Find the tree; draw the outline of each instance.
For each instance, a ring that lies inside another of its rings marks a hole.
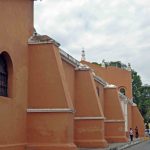
[[[146,85],[145,85],[141,87],[141,98],[139,104],[139,108],[145,120],[145,122],[150,121],[150,86]]]
[[[101,66],[102,65],[96,62],[91,62],[94,64]]]
[[[139,107],[139,103],[142,95],[141,96],[142,82],[140,76],[138,75],[136,71],[132,70],[131,74],[132,72],[132,90],[133,96],[133,100]]]

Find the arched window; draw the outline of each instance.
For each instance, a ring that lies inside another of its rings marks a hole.
[[[120,92],[124,95],[126,94],[125,88],[120,88]]]
[[[7,97],[8,95],[8,77],[7,64],[5,59],[3,55],[1,53],[0,55],[0,96],[3,96]]]

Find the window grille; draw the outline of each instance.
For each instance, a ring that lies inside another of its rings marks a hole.
[[[121,88],[120,91],[123,95],[126,95],[126,92],[124,88]]]
[[[7,97],[8,95],[7,88],[8,90],[8,75],[7,68],[7,64],[3,56],[1,54],[0,56],[0,96],[4,96]]]

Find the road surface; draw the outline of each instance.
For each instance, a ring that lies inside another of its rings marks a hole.
[[[131,147],[130,147],[125,150],[150,150],[150,140],[145,142],[144,142]]]

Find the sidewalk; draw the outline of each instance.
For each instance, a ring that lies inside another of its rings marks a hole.
[[[138,139],[134,139],[134,141],[133,142],[121,143],[115,143],[109,144],[109,147],[105,148],[81,148],[78,150],[122,150],[126,148],[127,148],[140,143],[146,141],[144,140],[149,140],[144,138],[140,138]]]

